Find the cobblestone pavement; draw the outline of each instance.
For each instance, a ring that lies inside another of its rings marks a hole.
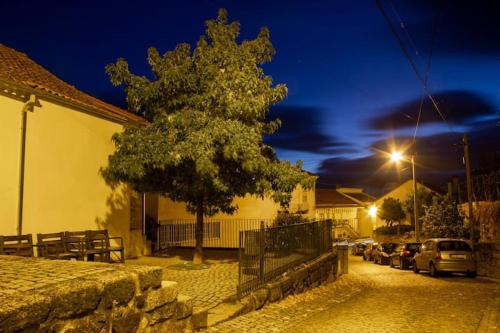
[[[236,294],[238,274],[238,263],[218,263],[211,265],[208,269],[200,270],[183,271],[170,269],[164,269],[163,276],[165,280],[176,281],[179,285],[181,293],[192,297],[193,301],[193,305],[195,309],[206,309],[211,308],[221,303],[226,299]]]
[[[136,260],[128,260],[126,264],[141,265],[151,265],[163,267],[163,279],[178,282],[180,293],[189,296],[193,299],[193,305],[196,311],[200,309],[209,309],[221,303],[226,299],[235,295],[238,281],[238,264],[236,258],[236,253],[220,257],[216,253],[211,259],[209,250],[206,262],[209,268],[198,270],[181,270],[170,267],[172,266],[190,260],[192,255],[192,249],[178,255],[173,255],[169,257],[143,257]]]
[[[0,296],[8,295],[17,292],[22,292],[40,288],[65,281],[112,270],[109,265],[96,263],[87,263],[72,261],[56,261],[37,258],[25,258],[14,256],[0,256]]]
[[[303,333],[318,332],[476,332],[485,322],[485,318],[490,321],[488,332],[496,332],[494,320],[500,323],[500,310],[496,306],[500,292],[500,284],[481,278],[473,279],[455,275],[436,278],[432,278],[427,273],[415,274],[411,271],[403,271],[362,261],[359,257],[350,257],[350,273],[343,276],[335,282],[267,306],[261,310],[253,312],[210,328],[208,332],[298,332]]]

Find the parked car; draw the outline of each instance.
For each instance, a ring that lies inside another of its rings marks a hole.
[[[422,243],[416,242],[411,243],[401,243],[395,250],[391,255],[390,260],[390,266],[392,267],[399,266],[400,269],[404,270],[409,268],[413,260],[413,258],[421,244]]]
[[[413,270],[416,274],[421,270],[427,270],[433,277],[438,276],[440,272],[458,272],[465,273],[471,277],[477,276],[477,265],[474,257],[472,245],[467,241],[460,239],[443,239],[429,239],[424,242],[415,256],[413,262]]]
[[[383,265],[385,264],[389,264],[390,262],[390,257],[393,252],[394,252],[398,245],[397,243],[380,243],[374,250],[372,253],[374,263]]]
[[[365,248],[366,250],[367,244],[363,243],[355,243],[351,250],[351,254],[356,256],[361,255],[363,255]]]
[[[370,243],[372,244],[368,244],[363,253],[363,260],[368,261],[372,261],[373,259],[373,251],[378,245],[378,243]]]
[[[349,245],[349,243],[347,239],[342,239],[338,238],[340,239],[334,239],[333,242],[333,246],[343,246],[348,247]]]

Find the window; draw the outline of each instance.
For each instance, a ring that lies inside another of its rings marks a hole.
[[[420,245],[418,244],[407,244],[407,249],[410,250],[416,250],[418,249]]]
[[[438,245],[438,249],[441,251],[472,251],[472,250],[468,243],[467,243],[463,241],[440,241]]]

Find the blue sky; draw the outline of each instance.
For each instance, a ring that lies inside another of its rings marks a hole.
[[[385,142],[403,142],[412,135],[422,89],[376,4],[376,0],[342,1],[146,1],[136,2],[83,0],[67,2],[48,1],[1,2],[0,12],[7,13],[0,22],[0,42],[23,52],[60,77],[80,89],[107,101],[124,106],[122,90],[112,86],[104,72],[104,66],[120,57],[126,58],[135,73],[147,73],[146,53],[147,47],[154,46],[162,52],[172,49],[179,42],[195,43],[204,30],[204,21],[215,17],[219,7],[228,9],[230,19],[241,21],[242,38],[254,38],[262,26],[269,26],[272,41],[277,51],[275,59],[264,68],[276,83],[287,83],[290,95],[270,113],[283,118],[283,126],[276,138],[269,139],[281,158],[304,161],[305,168],[320,175],[319,186],[330,186],[336,184],[381,187],[385,181],[397,181],[401,176],[393,169],[381,176],[375,171],[382,162],[373,149],[386,149]],[[423,107],[424,118],[418,132],[417,151],[429,165],[422,165],[421,175],[436,183],[444,183],[452,175],[462,176],[461,152],[456,145],[464,131],[470,133],[476,169],[498,161],[500,134],[500,95],[500,8],[492,1],[384,1],[382,5],[422,73],[427,62],[435,23],[437,27],[429,77],[429,88],[446,114],[449,126],[435,117],[435,111],[427,104]],[[493,162],[484,162],[481,158],[483,150],[489,156],[494,155]],[[404,21],[410,37],[400,27],[398,16]],[[428,142],[434,142],[430,153]]]

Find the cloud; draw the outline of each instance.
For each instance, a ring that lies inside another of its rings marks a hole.
[[[412,137],[400,137],[387,141],[377,141],[372,146],[373,154],[359,159],[332,158],[323,161],[319,169],[318,187],[331,187],[338,183],[344,186],[352,186],[361,187],[376,195],[382,194],[385,189],[412,177],[411,169],[408,164],[401,164],[399,168],[388,161],[388,156],[380,152],[390,152],[394,142],[399,147],[407,147],[411,146]],[[446,182],[453,176],[463,177],[465,173],[463,163],[463,156],[462,133],[449,132],[417,138],[416,153],[417,179],[445,189]],[[473,170],[481,172],[500,168],[500,128],[495,121],[474,127],[469,133],[470,151]]]
[[[266,142],[276,148],[313,153],[326,154],[334,154],[349,153],[354,151],[350,144],[344,142],[333,136],[323,133],[321,126],[321,109],[314,107],[290,106],[278,106],[271,109],[269,117],[271,119],[279,118],[282,122],[282,127],[274,134],[266,139]]]
[[[477,117],[488,115],[495,115],[496,110],[485,98],[478,94],[470,91],[455,90],[437,92],[433,95],[441,111],[447,120],[455,125],[464,124],[472,120]],[[415,126],[420,105],[420,96],[414,99],[392,107],[387,111],[381,111],[382,114],[368,120],[365,124],[369,129],[382,131],[383,130],[392,130],[413,127]],[[428,98],[425,97],[422,110],[421,124],[438,122],[442,121],[440,117]]]

